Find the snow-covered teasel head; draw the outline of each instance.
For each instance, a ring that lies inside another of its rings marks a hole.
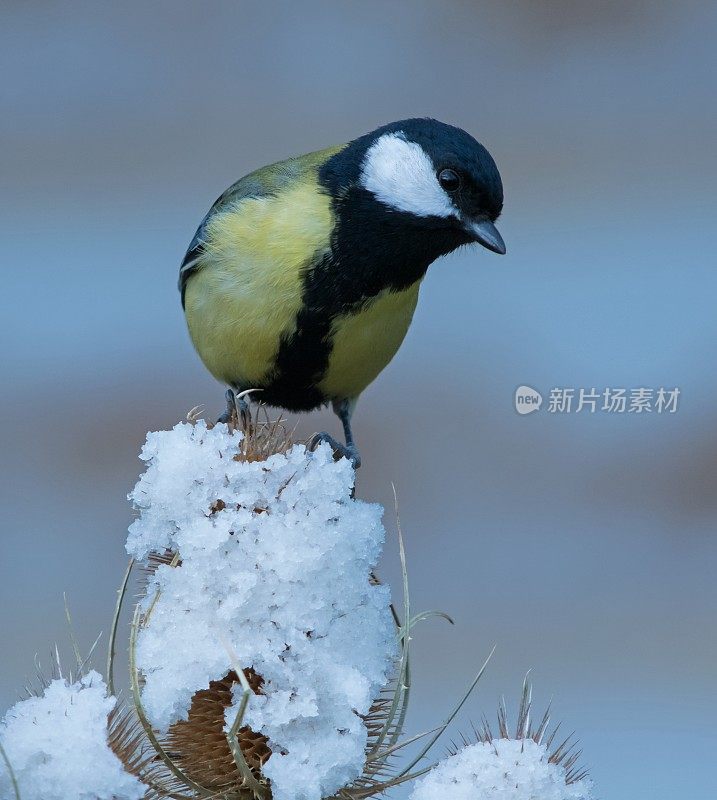
[[[0,798],[15,798],[13,781],[22,800],[66,800],[70,798],[101,798],[105,800],[137,800],[144,797],[147,787],[126,770],[111,746],[108,720],[116,710],[116,699],[108,694],[106,686],[98,672],[91,671],[74,681],[60,677],[47,683],[41,695],[33,695],[10,708],[0,724],[0,745],[5,758],[0,758]]]
[[[549,708],[534,727],[532,720],[532,688],[526,677],[523,688],[517,721],[513,729],[509,730],[508,717],[504,700],[500,704],[498,714],[498,727],[496,736],[487,721],[475,732],[475,741],[471,743],[463,737],[464,746],[451,751],[450,755],[435,766],[415,785],[410,800],[511,800],[593,800],[592,782],[587,776],[587,771],[578,765],[579,751],[572,736],[555,745],[558,726],[548,731],[550,721]]]
[[[362,774],[369,731],[363,719],[393,673],[398,647],[388,588],[370,579],[384,539],[380,507],[351,498],[354,472],[346,458],[336,463],[327,444],[310,453],[300,444],[256,462],[240,457],[242,434],[219,424],[211,428],[201,422],[178,425],[171,431],[149,434],[142,456],[148,466],[131,496],[141,515],[132,525],[126,549],[137,559],[168,550],[181,555],[181,563],[161,564],[150,581],[145,605],[147,613],[137,635],[136,662],[145,679],[141,700],[152,723],[176,744],[183,725],[187,725],[199,692],[227,692],[220,684],[232,685],[228,675],[243,670],[254,691],[241,721],[269,744],[259,762],[262,777],[270,780],[273,800],[320,800],[347,786]],[[228,695],[224,731],[228,731],[242,706],[243,689],[235,682],[233,699]]]
[[[549,760],[545,745],[538,744],[530,739],[526,740],[504,739],[500,738],[491,743],[479,742],[470,744],[442,761],[425,776],[417,781],[409,800],[520,800],[591,800],[590,782],[586,779],[566,784],[564,770]]]
[[[142,797],[232,796],[240,800],[322,800],[328,796],[365,800],[423,775],[423,761],[478,682],[487,661],[451,714],[405,767],[392,759],[420,737],[402,738],[409,691],[409,633],[417,622],[441,612],[409,613],[405,559],[399,528],[404,590],[403,623],[391,607],[389,592],[372,575],[384,537],[380,507],[353,498],[354,471],[346,458],[335,462],[327,444],[312,453],[283,434],[279,422],[250,427],[246,436],[231,425],[208,425],[192,416],[192,423],[149,435],[141,456],[148,466],[131,496],[140,515],[131,527],[126,549],[144,566],[143,598],[135,609],[129,645],[132,704],[120,707],[97,672],[86,673],[78,655],[79,680],[61,678],[44,684],[44,694],[16,704],[0,725],[0,799],[45,800],[90,796],[96,800],[138,800]],[[546,715],[532,728],[530,685],[525,682],[516,728],[509,733],[504,703],[500,707],[496,737],[486,722],[474,740],[433,768],[416,786],[411,800],[591,800],[591,785],[570,741],[554,746]],[[120,590],[108,653],[108,685],[113,688],[114,637],[132,567],[131,563]]]

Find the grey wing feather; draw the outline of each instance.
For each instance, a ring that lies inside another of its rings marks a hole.
[[[184,308],[186,287],[189,277],[201,268],[204,251],[205,241],[204,235],[208,221],[217,213],[232,202],[249,197],[260,197],[270,193],[252,173],[242,178],[226,190],[214,203],[200,224],[191,241],[180,266],[178,285],[181,296],[182,305]]]
[[[245,176],[231,186],[218,198],[202,221],[191,242],[180,266],[179,279],[179,289],[181,293],[182,304],[184,308],[186,287],[189,277],[202,267],[202,258],[206,241],[204,237],[207,224],[211,217],[233,202],[250,197],[263,197],[275,194],[298,178],[305,170],[305,156],[286,160],[260,169]]]
[[[211,213],[211,211],[205,217],[196,232],[188,248],[180,266],[178,285],[179,290],[181,294],[182,307],[184,308],[185,302],[185,294],[187,281],[190,276],[200,268],[200,261],[204,246],[203,234],[206,223]]]

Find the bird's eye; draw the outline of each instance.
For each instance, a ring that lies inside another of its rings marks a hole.
[[[461,179],[458,173],[454,169],[446,168],[439,171],[437,177],[442,188],[447,192],[451,193],[457,191],[461,185]]]

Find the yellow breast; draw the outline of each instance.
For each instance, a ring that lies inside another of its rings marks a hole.
[[[333,217],[329,197],[317,191],[315,180],[299,181],[274,196],[243,199],[211,218],[206,228],[205,265],[188,281],[185,298],[185,310],[190,334],[197,351],[211,373],[222,382],[246,386],[259,386],[271,371],[282,338],[294,332],[297,313],[301,307],[303,283],[307,267],[329,246]]]
[[[327,370],[318,386],[326,396],[332,398],[355,398],[373,381],[395,355],[407,332],[418,300],[420,280],[403,291],[386,290],[366,302],[357,313],[342,315],[334,320],[332,328],[332,346]]]

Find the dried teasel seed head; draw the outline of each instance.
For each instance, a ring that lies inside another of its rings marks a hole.
[[[166,746],[176,763],[192,780],[208,789],[230,791],[253,800],[253,793],[244,787],[243,778],[236,765],[226,737],[225,728],[225,711],[233,702],[232,688],[240,684],[236,672],[230,671],[223,679],[210,682],[208,689],[198,691],[194,694],[187,719],[178,722],[170,727],[166,740]],[[256,778],[260,778],[261,768],[272,755],[266,737],[246,726],[239,729],[237,738],[245,760]],[[251,669],[244,671],[250,687],[255,694],[261,693],[262,678]]]
[[[234,460],[251,462],[264,460],[277,453],[286,453],[294,444],[294,431],[287,430],[281,417],[275,420],[270,419],[266,406],[258,402],[253,415],[250,408],[245,419],[238,413],[236,407],[232,408],[227,424],[230,430],[239,430],[244,435]],[[199,417],[190,413],[187,418],[190,423],[194,424],[198,421]],[[207,427],[214,427],[211,423]]]
[[[550,730],[550,705],[535,724],[532,717],[532,686],[527,677],[523,684],[517,718],[514,727],[510,726],[505,700],[501,698],[497,716],[498,726],[495,734],[490,724],[484,717],[481,727],[472,729],[477,743],[490,744],[499,739],[510,740],[530,740],[546,748],[547,762],[563,769],[566,786],[579,783],[588,777],[588,770],[578,764],[583,751],[577,748],[578,743],[572,734],[560,741],[558,735],[560,723]],[[467,747],[471,742],[463,736],[462,745]],[[451,748],[451,754],[458,753],[458,747]]]

